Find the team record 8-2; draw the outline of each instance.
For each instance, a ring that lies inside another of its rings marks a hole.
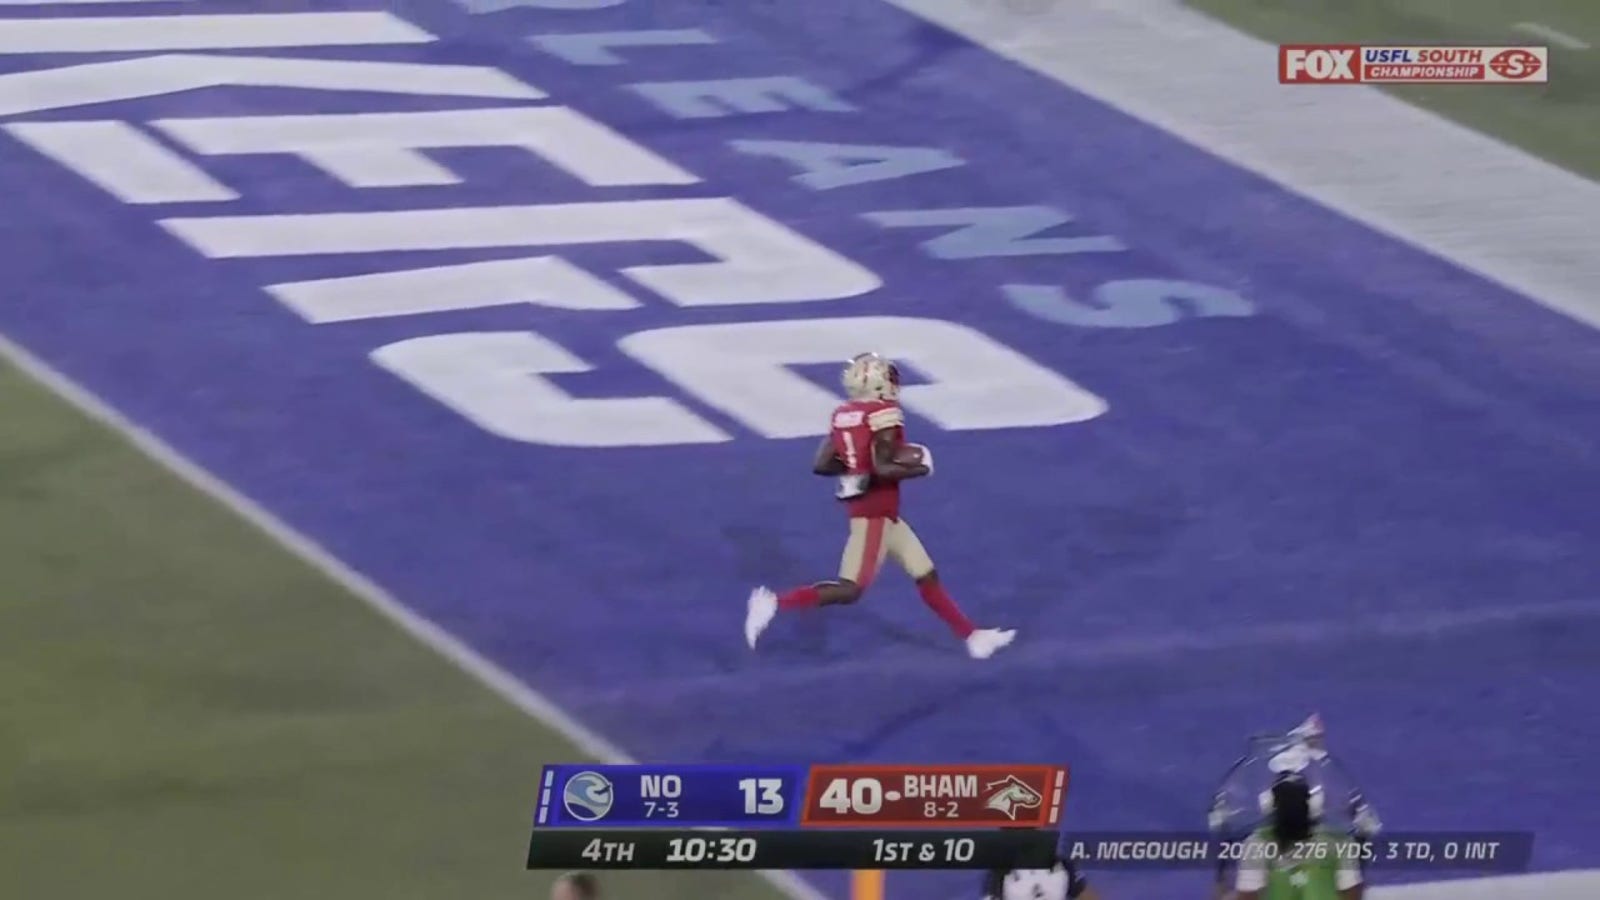
[[[911,867],[998,868],[1050,863],[1068,779],[1065,767],[1037,765],[817,765],[813,766],[613,765],[554,765],[543,771],[528,862],[529,868],[602,867],[661,868],[814,868]]]

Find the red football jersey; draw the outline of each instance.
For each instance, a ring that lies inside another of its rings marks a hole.
[[[873,438],[876,433],[891,429],[896,445],[904,440],[904,416],[897,402],[882,400],[848,401],[835,409],[830,424],[830,437],[836,454],[845,464],[847,474],[840,476],[838,498],[845,502],[851,517],[872,517],[899,518],[899,482],[879,482],[871,477],[873,467],[871,458]]]

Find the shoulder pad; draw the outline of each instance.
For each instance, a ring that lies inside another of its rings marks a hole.
[[[867,416],[867,422],[870,429],[874,432],[898,427],[904,424],[904,414],[898,406],[888,406],[871,412]]]

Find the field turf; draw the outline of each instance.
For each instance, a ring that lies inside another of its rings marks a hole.
[[[340,900],[537,897],[550,878],[522,870],[538,768],[544,761],[583,758],[579,751],[470,679],[249,525],[19,373],[0,362],[0,573],[0,862],[7,898],[336,898]],[[647,875],[607,878],[620,894],[669,900],[753,900],[777,893],[748,874]]]
[[[1582,175],[1600,179],[1600,4],[1587,0],[1527,0],[1515,4],[1490,0],[1188,0],[1190,6],[1274,43],[1341,42],[1403,44],[1418,43],[1549,46],[1552,52],[1549,84],[1521,86],[1429,85],[1386,88],[1398,97],[1523,148]],[[1517,26],[1526,24],[1544,26],[1590,46],[1575,50]]]

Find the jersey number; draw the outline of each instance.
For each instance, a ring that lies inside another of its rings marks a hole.
[[[861,317],[679,326],[637,332],[619,339],[618,348],[691,396],[766,438],[792,438],[824,434],[838,397],[787,366],[835,362],[871,345],[917,370],[928,382],[902,388],[901,403],[949,431],[1062,425],[1092,419],[1106,410],[1106,402],[1063,376],[971,328],[944,319]],[[733,437],[668,395],[574,398],[548,376],[588,372],[593,366],[534,331],[437,334],[394,343],[373,350],[373,361],[493,434],[521,442],[567,447],[609,447],[717,443]]]

